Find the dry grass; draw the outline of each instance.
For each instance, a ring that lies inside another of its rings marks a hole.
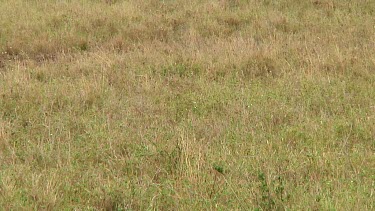
[[[375,189],[375,4],[371,1],[327,0],[301,1],[294,0],[260,1],[247,0],[195,1],[133,1],[111,0],[50,1],[0,0],[0,205],[3,209],[26,210],[94,209],[103,210],[290,210],[373,210]]]

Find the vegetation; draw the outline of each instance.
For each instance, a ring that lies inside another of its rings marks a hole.
[[[329,0],[188,0],[79,0],[75,1],[29,0],[0,0],[0,207],[6,210],[87,210],[375,210],[375,1]]]

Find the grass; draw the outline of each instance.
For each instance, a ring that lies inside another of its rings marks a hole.
[[[295,0],[257,1],[250,0],[198,1],[133,1],[111,0],[49,1],[0,0],[0,207],[6,210],[58,210],[62,209],[127,210],[374,210],[375,174],[375,5],[372,1],[329,0],[299,1]]]

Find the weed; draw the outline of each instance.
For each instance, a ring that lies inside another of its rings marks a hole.
[[[275,204],[275,202],[272,195],[270,190],[264,173],[262,172],[261,171],[258,175],[258,178],[260,182],[260,192],[261,196],[259,204],[260,204],[261,208],[267,210],[271,210],[274,208]]]

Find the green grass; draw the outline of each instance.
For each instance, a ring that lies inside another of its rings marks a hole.
[[[303,1],[289,0],[265,1],[241,0],[209,1],[133,1],[111,0],[50,1],[0,0],[0,208],[17,210],[220,210],[374,210],[375,188],[375,5],[372,1],[326,0]]]

